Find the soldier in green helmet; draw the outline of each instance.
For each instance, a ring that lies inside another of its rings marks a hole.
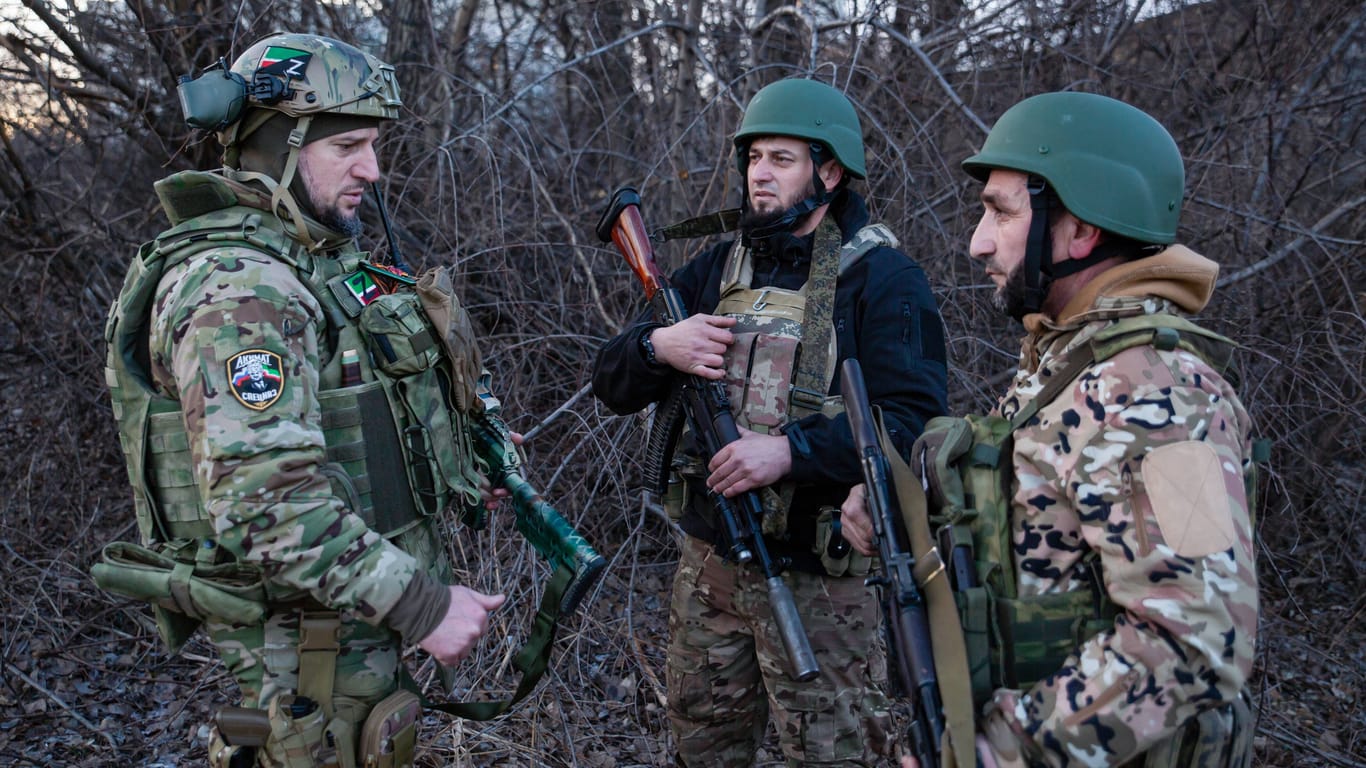
[[[473,338],[462,310],[448,328],[432,328],[405,273],[372,263],[355,246],[364,191],[380,177],[375,148],[381,122],[397,119],[401,103],[392,67],[346,43],[315,35],[275,34],[253,44],[231,65],[180,84],[188,123],[216,131],[225,148],[222,170],[174,174],[155,186],[172,227],[143,247],[133,263],[107,326],[109,382],[136,503],[141,544],[112,544],[95,573],[102,586],[153,601],[161,635],[175,651],[200,626],[241,688],[241,706],[222,709],[212,732],[208,758],[214,768],[410,765],[420,708],[415,697],[399,689],[399,655],[405,645],[418,645],[444,664],[459,663],[486,631],[488,616],[505,598],[451,585],[436,517],[449,506],[479,507],[497,502],[483,487],[464,429],[480,372],[477,348],[438,350],[433,339]]]
[[[786,79],[764,87],[752,98],[733,141],[743,188],[738,239],[718,243],[676,271],[670,280],[686,304],[687,320],[662,327],[648,311],[601,349],[594,369],[593,392],[614,411],[629,414],[664,399],[684,373],[724,382],[741,436],[705,463],[686,429],[673,454],[674,492],[665,502],[685,533],[671,604],[667,677],[669,714],[680,766],[751,766],[772,714],[787,765],[860,766],[876,764],[888,745],[888,703],[878,684],[886,674],[876,641],[880,608],[871,587],[864,585],[871,559],[848,549],[839,532],[838,506],[862,474],[839,393],[838,364],[851,356],[861,359],[871,400],[879,405],[898,447],[907,452],[926,421],[946,411],[946,357],[943,325],[924,271],[899,249],[893,232],[875,221],[851,183],[866,176],[861,125],[851,102],[839,91],[815,80]],[[821,673],[806,683],[794,678],[774,621],[761,569],[728,559],[710,490],[728,497],[755,490],[763,496],[765,544],[780,560]]]
[[[923,471],[929,490],[930,521],[976,549],[976,583],[956,584],[963,596],[984,595],[980,615],[959,602],[977,712],[977,753],[986,766],[1247,766],[1254,728],[1244,688],[1252,668],[1258,609],[1253,527],[1255,477],[1250,420],[1226,372],[1233,343],[1186,320],[1210,301],[1218,264],[1175,242],[1184,189],[1183,163],[1177,145],[1163,126],[1147,114],[1118,100],[1087,93],[1048,93],[1024,100],[1002,114],[980,150],[962,165],[982,185],[983,214],[971,238],[970,252],[996,286],[996,305],[1024,324],[1026,334],[1015,378],[990,416],[936,420],[915,447],[912,466]]]

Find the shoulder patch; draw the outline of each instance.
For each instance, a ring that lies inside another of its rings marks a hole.
[[[227,359],[226,365],[229,387],[234,397],[247,408],[258,411],[266,409],[280,399],[284,392],[286,383],[281,357],[276,353],[260,349],[250,349],[239,352]]]
[[[1225,550],[1236,542],[1236,532],[1223,472],[1217,452],[1210,444],[1197,441],[1184,441],[1158,447],[1142,459],[1141,472],[1162,535],[1168,545],[1182,557],[1199,558]]]

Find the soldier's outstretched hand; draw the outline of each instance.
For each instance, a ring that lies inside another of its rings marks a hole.
[[[450,604],[440,624],[418,644],[444,666],[455,666],[469,653],[487,629],[489,613],[499,608],[505,602],[505,595],[487,595],[463,586],[450,586]]]

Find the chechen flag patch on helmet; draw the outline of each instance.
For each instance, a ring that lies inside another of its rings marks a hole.
[[[257,71],[278,75],[291,79],[304,80],[305,71],[313,54],[307,51],[280,46],[268,46],[263,54],[257,67]]]
[[[229,358],[226,363],[229,388],[236,399],[248,408],[259,411],[265,409],[280,399],[285,389],[285,378],[281,358],[278,354],[263,349],[249,349],[238,353]]]

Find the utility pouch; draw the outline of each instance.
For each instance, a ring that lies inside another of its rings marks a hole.
[[[335,748],[330,748],[325,742],[326,716],[321,707],[307,697],[284,695],[271,700],[268,717],[272,734],[264,749],[269,765],[280,768],[325,768],[338,765]]]
[[[400,689],[379,702],[367,718],[362,728],[360,742],[360,760],[363,768],[410,768],[413,764],[418,727],[421,717],[421,702],[418,696],[408,690]]]
[[[398,379],[435,367],[441,357],[438,343],[415,296],[408,293],[382,294],[365,306],[360,315],[360,326],[369,341],[372,358],[380,369]]]
[[[257,768],[257,748],[253,747],[230,744],[217,726],[211,730],[208,745],[208,761],[210,768]],[[262,711],[261,715],[264,720],[267,716]]]
[[[201,621],[209,617],[234,624],[257,624],[265,614],[265,588],[258,569],[238,563],[212,565],[184,560],[128,542],[113,542],[104,547],[101,558],[90,570],[96,584],[107,591],[151,603],[156,614],[159,633],[169,649],[174,653],[186,642]]]
[[[425,272],[417,282],[416,291],[439,342],[443,345],[451,365],[452,383],[452,396],[458,409],[463,412],[482,412],[477,387],[482,371],[482,362],[472,321],[456,296],[450,270],[444,267]]]
[[[686,481],[676,472],[671,471],[668,476],[667,484],[661,502],[666,513],[672,522],[677,523],[681,520],[686,507],[688,491]]]
[[[833,523],[838,510],[833,507],[823,506],[820,510],[816,523],[815,549],[828,575],[832,577],[864,577],[871,571],[872,559],[854,550],[852,546],[845,546],[843,555],[837,559],[830,555],[829,543],[834,534]]]

